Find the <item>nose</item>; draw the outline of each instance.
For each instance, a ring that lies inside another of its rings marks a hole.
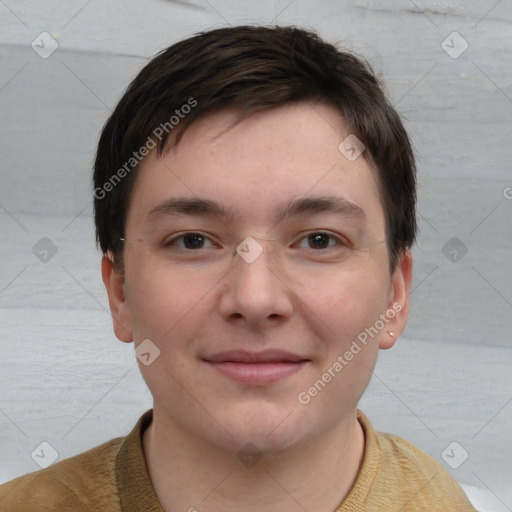
[[[236,322],[256,329],[289,318],[293,309],[292,297],[293,293],[279,267],[278,260],[271,252],[269,242],[251,237],[253,242],[248,245],[240,245],[234,257],[232,269],[223,281],[223,291],[219,304],[220,312],[223,318],[231,322]]]

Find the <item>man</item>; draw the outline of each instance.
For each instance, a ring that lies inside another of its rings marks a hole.
[[[357,405],[370,380],[379,349],[391,348],[407,324],[412,265],[410,249],[416,236],[414,158],[406,132],[367,64],[321,40],[316,34],[293,27],[232,27],[203,33],[173,45],[153,59],[133,81],[106,124],[100,138],[94,172],[95,218],[98,242],[103,253],[102,276],[108,293],[115,334],[123,342],[134,342],[142,374],[154,398],[153,409],[145,413],[130,434],[0,487],[0,509],[7,511],[255,511],[474,511],[460,487],[437,462],[402,438],[376,432]]]

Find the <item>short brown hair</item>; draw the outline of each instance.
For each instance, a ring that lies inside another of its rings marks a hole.
[[[162,51],[147,64],[129,86],[103,128],[98,145],[94,168],[94,205],[97,242],[103,252],[112,251],[116,262],[121,261],[123,236],[131,192],[143,148],[154,147],[160,156],[169,146],[172,134],[177,145],[189,125],[199,118],[222,108],[234,108],[240,113],[235,123],[256,112],[299,101],[320,101],[339,109],[348,130],[364,143],[366,157],[375,171],[386,219],[386,234],[391,270],[395,269],[398,259],[415,241],[417,229],[416,216],[416,173],[414,157],[410,141],[399,116],[387,99],[378,80],[367,62],[322,40],[315,32],[292,26],[237,26],[202,32],[179,42]]]

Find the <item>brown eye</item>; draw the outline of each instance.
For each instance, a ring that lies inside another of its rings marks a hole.
[[[316,250],[323,249],[327,249],[335,247],[336,245],[341,246],[345,245],[340,238],[329,233],[323,232],[313,232],[306,236],[300,241],[307,240],[307,248]]]
[[[194,250],[195,249],[203,249],[205,244],[209,239],[205,236],[199,233],[193,232],[189,232],[178,236],[164,243],[164,247],[177,247],[180,249]],[[183,244],[179,244],[176,242],[181,240]]]
[[[329,243],[329,235],[328,235],[324,233],[317,233],[308,236],[308,243],[309,241],[311,247],[315,249],[322,249],[328,247]]]

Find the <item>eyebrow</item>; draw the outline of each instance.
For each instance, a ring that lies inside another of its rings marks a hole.
[[[278,210],[277,217],[278,222],[286,218],[301,215],[323,213],[335,213],[362,219],[367,218],[364,209],[340,196],[316,196],[289,200]],[[215,216],[227,222],[231,221],[236,216],[237,211],[227,208],[217,201],[199,197],[192,198],[178,197],[165,200],[148,212],[147,216],[150,220],[164,215],[181,214],[196,216]]]

